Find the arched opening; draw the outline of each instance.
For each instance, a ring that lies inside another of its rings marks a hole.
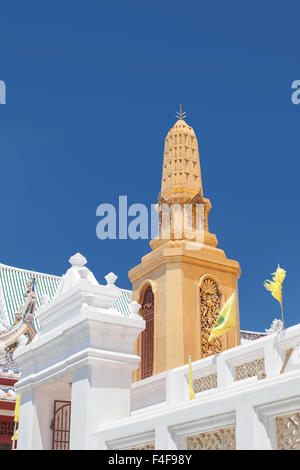
[[[145,291],[142,302],[141,311],[142,316],[146,323],[146,327],[141,336],[141,379],[151,376],[153,373],[154,332],[154,297],[153,292],[151,286],[148,286]]]

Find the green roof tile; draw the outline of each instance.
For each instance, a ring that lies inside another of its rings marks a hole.
[[[51,301],[54,296],[62,277],[21,269],[0,264],[0,323],[10,326],[14,323],[15,315],[19,309],[20,305],[24,303],[24,295],[27,283],[34,275],[37,280],[36,292],[37,296],[37,308],[39,308],[41,296],[47,294]],[[122,314],[127,317],[131,315],[131,311],[129,305],[131,301],[131,292],[126,290],[121,290],[120,296],[113,305],[113,307]],[[35,327],[39,330],[39,326],[37,320],[35,320]]]

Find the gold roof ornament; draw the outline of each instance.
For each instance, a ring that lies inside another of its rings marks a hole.
[[[185,112],[182,112],[182,106],[180,103],[180,111],[176,113],[176,117],[180,120],[182,120],[186,118],[187,116]]]

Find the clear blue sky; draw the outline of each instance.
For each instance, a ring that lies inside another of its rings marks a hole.
[[[0,105],[0,207],[1,213],[0,262],[30,269],[61,275],[67,269],[69,256],[80,250],[87,258],[90,266],[101,283],[106,272],[113,271],[119,276],[118,285],[130,288],[127,273],[149,249],[148,241],[101,241],[96,238],[96,207],[103,202],[116,203],[119,194],[127,194],[129,202],[155,203],[160,188],[164,139],[181,102],[198,137],[204,192],[213,204],[209,225],[228,257],[239,260],[242,270],[239,286],[241,327],[264,330],[280,312],[279,304],[263,289],[263,282],[279,263],[288,271],[284,287],[287,326],[299,322],[299,246],[300,232],[299,209],[299,181],[300,107],[291,103],[291,82],[300,78],[300,6],[296,2],[186,1],[59,1],[44,2],[27,0],[1,3],[0,56],[0,79],[7,83],[7,105]]]

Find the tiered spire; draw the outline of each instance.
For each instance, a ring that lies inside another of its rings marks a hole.
[[[190,201],[194,196],[200,192],[201,196],[203,195],[199,155],[197,138],[193,129],[184,120],[186,116],[180,104],[180,110],[177,114],[178,120],[169,131],[165,140],[164,158],[162,179],[161,192],[161,196],[169,202],[174,202],[183,198]]]

